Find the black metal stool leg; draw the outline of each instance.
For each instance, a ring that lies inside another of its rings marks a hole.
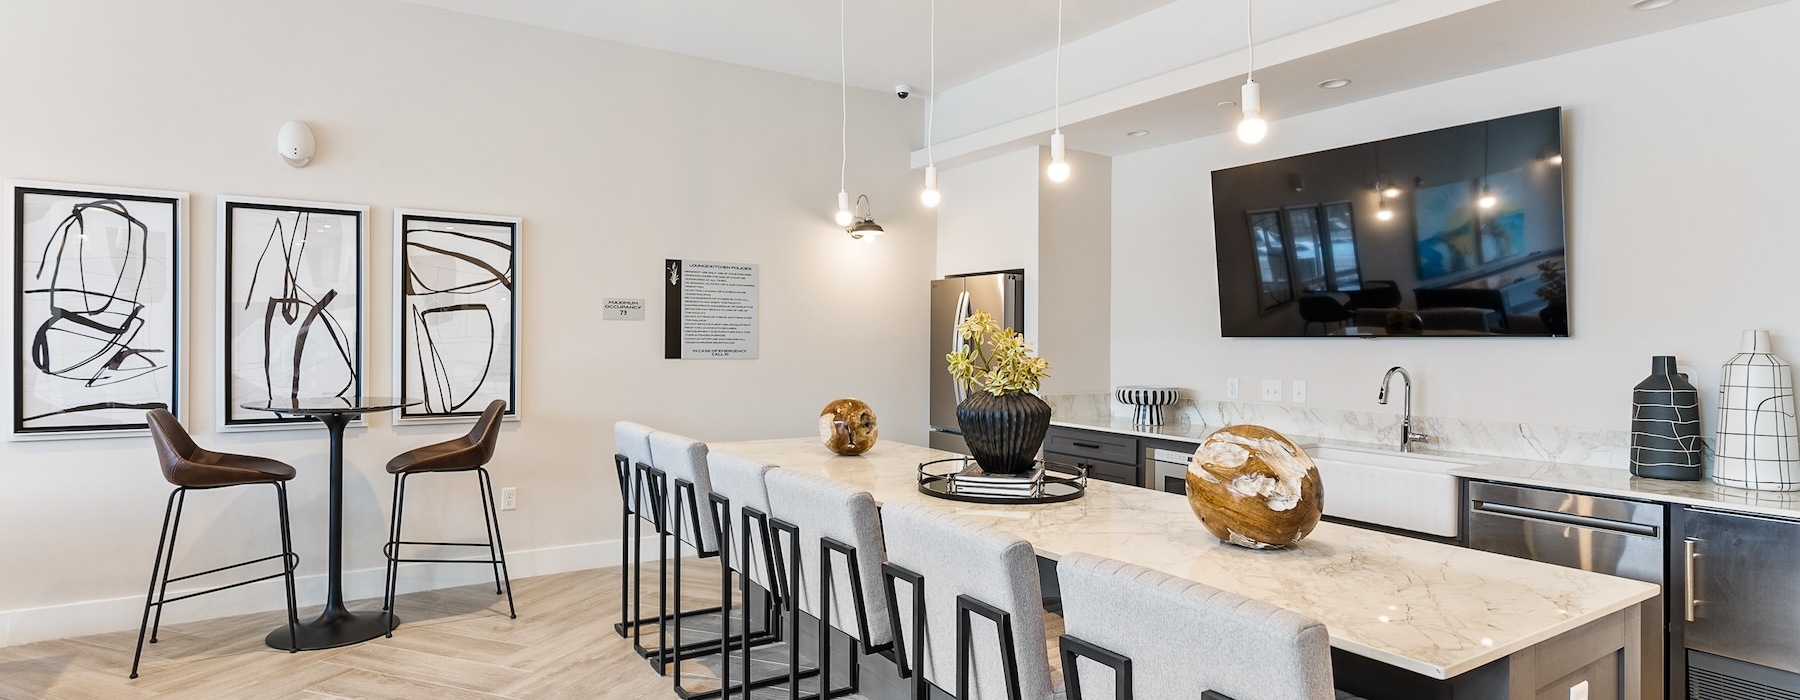
[[[388,547],[389,567],[388,584],[386,594],[388,626],[385,636],[391,638],[393,629],[396,625],[393,619],[396,605],[398,569],[400,562],[400,551],[403,529],[404,493],[410,474],[397,474],[393,520],[392,539]]]
[[[509,572],[507,565],[501,530],[498,520],[498,508],[494,500],[491,474],[486,469],[478,469],[479,474],[486,484],[487,505],[492,517],[492,550],[495,554],[494,558],[497,562],[497,594],[499,583],[503,580],[509,607],[509,618],[513,619],[517,618]]]
[[[488,472],[483,468],[476,468],[484,519],[484,526],[487,536],[487,543],[494,575],[495,595],[502,594],[502,587],[498,553],[494,546],[497,517],[497,508],[493,502],[493,495],[491,485],[488,480]]]
[[[165,548],[168,538],[176,497],[184,489],[177,489],[171,492],[165,510],[165,515],[160,533],[152,571],[133,661],[129,677],[133,679],[137,678],[142,651],[149,623],[150,609],[156,598],[159,576],[162,571]],[[172,553],[173,546],[166,547]]]
[[[273,482],[278,494],[280,524],[282,544],[282,560],[286,591],[290,646],[289,653],[298,653],[299,643],[297,608],[297,599],[295,587],[294,572],[298,564],[298,558],[293,551],[291,538],[290,517],[287,494],[284,482]]]
[[[384,585],[383,610],[391,613],[397,586],[397,560],[396,543],[399,539],[397,529],[401,508],[401,476],[395,473],[391,501],[389,536],[383,548],[385,562],[384,571]]]
[[[156,611],[151,624],[149,643],[157,643],[161,617],[163,610],[163,603],[167,598],[167,587],[170,577],[174,552],[180,524],[185,505],[185,496],[188,489],[184,487],[177,490],[176,504],[173,524],[170,529],[168,543],[167,558],[164,564],[162,581],[156,597],[157,601]]]

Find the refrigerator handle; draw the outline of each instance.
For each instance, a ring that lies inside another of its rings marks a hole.
[[[962,353],[968,345],[967,341],[957,329],[971,314],[970,294],[965,290],[959,295],[955,316],[952,322],[953,352]],[[953,380],[954,395],[958,405],[967,398],[967,390],[961,382]]]
[[[1696,559],[1701,555],[1698,551],[1699,541],[1691,537],[1684,540],[1685,603],[1684,608],[1686,622],[1694,622],[1698,620],[1697,609],[1701,601],[1697,598]]]

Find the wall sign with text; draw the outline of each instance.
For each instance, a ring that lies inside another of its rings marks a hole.
[[[690,261],[667,259],[663,271],[666,304],[665,359],[756,359],[758,346],[758,302],[759,266],[755,264]]]

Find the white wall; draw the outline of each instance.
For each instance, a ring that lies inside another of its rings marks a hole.
[[[1109,392],[1110,241],[1112,182],[1110,157],[1071,150],[1066,156],[1072,172],[1067,180],[1058,184],[1043,176],[1039,190],[1038,266],[1043,280],[1039,288],[1038,349],[1052,364],[1051,376],[1042,385],[1044,395]],[[1046,148],[1038,170],[1043,173],[1050,161]]]
[[[1039,147],[1030,147],[940,172],[940,188],[943,198],[938,208],[936,263],[937,277],[1015,269],[1025,269],[1025,335],[1028,341],[1037,342],[1039,301],[1038,236],[1038,178]]]
[[[856,243],[831,223],[839,159],[837,86],[398,3],[334,0],[295,4],[273,0],[61,0],[50,2],[5,1],[0,12],[0,177],[191,191],[188,423],[214,424],[215,196],[226,193],[362,203],[373,206],[368,391],[390,388],[391,207],[401,206],[524,216],[522,423],[507,428],[493,469],[497,485],[519,488],[519,508],[501,516],[516,575],[601,564],[618,534],[610,423],[627,417],[711,441],[811,434],[819,407],[837,396],[858,395],[878,409],[886,438],[918,442],[925,436],[925,385],[914,369],[925,351],[926,281],[934,271],[933,219],[918,203],[906,153],[918,144],[919,102],[852,90],[849,191],[869,194],[888,236]],[[135,625],[166,493],[147,438],[0,444],[0,644]],[[664,257],[761,264],[761,360],[735,362],[663,361],[660,271]],[[346,562],[353,596],[376,595],[390,484],[381,465],[398,451],[448,437],[456,427],[395,429],[384,415],[348,438]],[[220,436],[201,428],[201,444],[290,460],[301,472],[291,486],[305,600],[317,603],[324,564],[325,436],[320,429]],[[266,492],[232,489],[192,497],[176,560],[188,571],[270,551],[276,544],[272,498]],[[409,521],[423,538],[475,536],[481,529],[472,486],[446,477],[415,482]],[[168,616],[180,620],[281,605],[277,586],[259,583],[239,596],[174,604]],[[321,143],[313,166],[291,170],[272,153],[276,127],[290,118],[310,121]],[[649,299],[648,321],[590,324],[600,295]],[[479,576],[481,567],[437,567],[416,586]]]
[[[1800,243],[1789,202],[1799,187],[1800,131],[1793,127],[1800,94],[1781,86],[1800,73],[1800,53],[1791,48],[1791,27],[1800,26],[1800,3],[1788,3],[1647,37],[1450,81],[1273,123],[1269,140],[1248,148],[1225,135],[1114,158],[1112,377],[1114,383],[1170,383],[1195,389],[1206,399],[1223,399],[1226,377],[1241,377],[1249,401],[1259,378],[1305,379],[1311,407],[1376,411],[1375,392],[1385,367],[1403,364],[1414,372],[1419,412],[1442,416],[1620,429],[1629,422],[1630,389],[1649,371],[1649,356],[1672,353],[1691,368],[1710,412],[1720,364],[1735,352],[1740,329],[1772,329],[1779,353],[1800,360],[1800,328],[1790,299]],[[1220,339],[1209,191],[1211,170],[1554,106],[1564,105],[1573,339],[1413,340]],[[1264,91],[1313,88],[1265,85]]]

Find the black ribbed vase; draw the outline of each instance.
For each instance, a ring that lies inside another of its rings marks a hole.
[[[1672,356],[1654,356],[1652,374],[1634,388],[1630,469],[1635,476],[1674,480],[1699,480],[1702,476],[1703,461],[1699,398],[1696,389],[1676,367],[1676,358]]]
[[[1036,395],[1028,393],[1012,393],[996,396],[986,391],[975,390],[957,406],[956,415],[970,453],[987,473],[1016,474],[1034,469],[1037,452],[1045,439],[1051,416],[1051,407]]]

